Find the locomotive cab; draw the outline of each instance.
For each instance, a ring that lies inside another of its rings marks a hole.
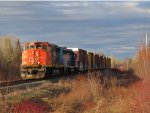
[[[21,73],[21,77],[26,79],[31,78],[43,78],[45,75],[46,65],[49,65],[51,63],[49,59],[48,61],[47,58],[50,58],[50,54],[49,54],[51,49],[48,44],[47,42],[36,42],[32,43],[25,43],[23,49],[22,56]]]

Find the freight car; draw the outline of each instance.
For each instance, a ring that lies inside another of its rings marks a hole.
[[[104,69],[107,68],[107,59],[104,55],[103,57],[103,67]]]
[[[111,68],[111,58],[107,58],[107,68]]]
[[[88,52],[88,70],[93,70],[94,69],[94,65],[93,61],[94,53],[90,52]]]
[[[103,57],[104,56],[100,55],[100,69],[103,69],[104,67],[104,62]]]
[[[77,56],[76,61],[76,65],[75,66],[79,68],[77,69],[81,72],[84,72],[88,70],[88,66],[87,55],[87,51],[79,48],[67,48],[73,51],[76,55]]]
[[[99,67],[100,63],[100,59],[98,54],[95,54],[95,56],[94,63],[95,61],[94,69],[96,70],[101,69]]]
[[[50,75],[52,75],[54,70],[56,70],[60,72],[61,73],[70,73],[73,69],[73,71],[77,71],[77,67],[75,65],[76,59],[76,55],[73,51],[69,50],[66,48],[60,47],[56,45],[48,43],[49,42],[34,42],[32,43],[25,43],[24,45],[24,49],[22,53],[22,57],[21,72],[21,77],[25,79],[28,78],[40,78],[47,77]]]
[[[94,70],[98,70],[108,68],[112,67],[111,66],[111,59],[101,55],[95,54],[91,52],[86,52],[88,51],[78,48],[73,48],[61,47],[54,44],[50,44],[49,42],[27,42],[29,43],[25,43],[23,47],[22,57],[21,72],[21,76],[23,79],[34,78],[38,78],[49,77],[54,74],[53,73],[57,71],[59,74],[64,75],[72,73],[83,72]]]

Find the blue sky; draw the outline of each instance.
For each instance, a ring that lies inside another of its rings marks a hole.
[[[144,38],[146,33],[150,35],[150,2],[147,1],[143,2],[101,2],[103,1],[95,2],[86,2],[88,1],[80,2],[69,2],[71,1],[63,2],[54,1],[56,2],[49,1],[45,2],[40,1],[38,2],[32,2],[28,1],[24,2],[4,2],[0,1],[0,35],[14,35],[20,38],[21,42],[32,41],[46,41],[62,46],[72,47],[76,47],[95,52],[103,52],[107,55],[113,55],[121,59],[128,57],[132,57],[136,52],[140,42]]]

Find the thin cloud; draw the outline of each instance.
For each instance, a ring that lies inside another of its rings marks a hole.
[[[118,47],[114,48],[109,48],[107,49],[114,50],[135,50],[136,48],[137,47],[127,46],[123,46],[121,47],[120,47],[116,48]]]
[[[129,51],[125,50],[116,50],[112,52],[115,53],[122,53],[120,54],[125,53],[129,53]]]
[[[103,53],[110,55],[112,54],[118,57],[122,58],[126,56],[132,56],[136,53],[136,48],[141,38],[145,37],[145,33],[149,33],[150,22],[146,21],[148,18],[146,13],[148,8],[144,2],[86,2],[88,1],[80,2],[51,2],[53,1],[45,2],[40,1],[38,2],[33,2],[27,1],[29,2],[1,2],[0,7],[0,26],[1,24],[0,33],[1,35],[10,34],[16,35],[20,38],[22,42],[29,41],[47,41],[63,46],[75,47],[79,47],[87,50],[96,51],[100,50],[105,52]]]

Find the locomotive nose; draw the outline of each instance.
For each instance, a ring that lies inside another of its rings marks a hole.
[[[39,56],[40,58],[40,51],[38,50],[33,50],[31,53],[33,54],[30,54],[29,59],[30,64],[34,64],[39,65],[40,63]]]

